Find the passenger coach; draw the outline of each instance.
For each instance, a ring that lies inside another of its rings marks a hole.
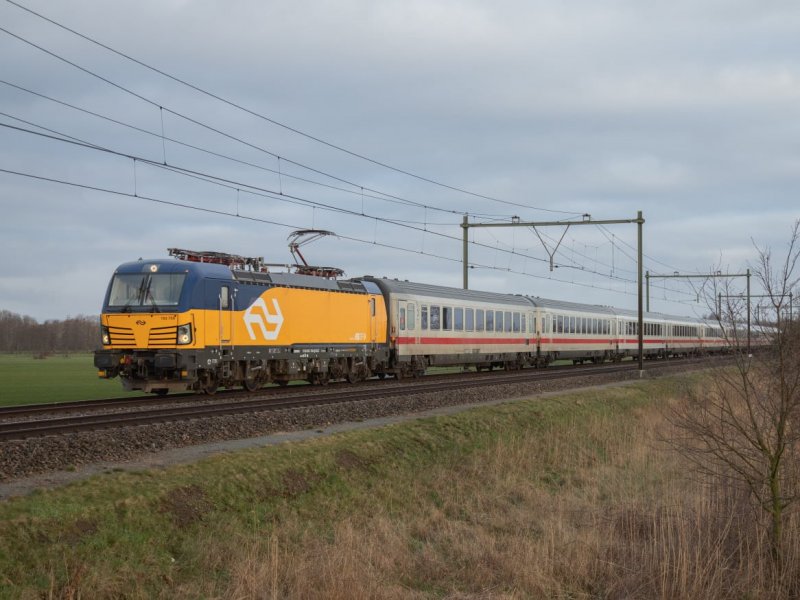
[[[475,291],[380,278],[365,277],[364,281],[375,283],[384,295],[389,322],[389,334],[392,362],[396,362],[400,375],[421,374],[427,366],[442,365],[459,365],[474,366],[479,370],[500,366],[516,369],[535,362],[537,350],[534,329],[535,308],[529,299],[522,296]]]

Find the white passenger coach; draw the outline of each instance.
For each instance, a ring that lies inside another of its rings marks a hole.
[[[638,320],[636,312],[609,307],[551,300],[535,297],[468,290],[382,278],[364,277],[380,288],[387,306],[390,346],[394,361],[404,366],[404,374],[421,374],[427,366],[461,365],[474,367],[478,370],[496,368],[517,369],[526,366],[544,366],[556,360],[571,360],[576,363],[618,360],[628,357],[638,358]],[[718,324],[689,317],[675,317],[659,313],[644,313],[644,356],[648,358],[722,351],[727,347]]]

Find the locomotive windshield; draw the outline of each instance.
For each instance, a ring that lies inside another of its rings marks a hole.
[[[112,281],[108,304],[109,307],[115,307],[128,308],[142,306],[155,308],[178,305],[186,273],[132,273],[115,275]]]

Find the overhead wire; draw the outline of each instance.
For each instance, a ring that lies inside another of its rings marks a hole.
[[[301,225],[285,223],[269,219],[249,216],[217,209],[208,208],[146,195],[131,193],[93,185],[74,182],[0,167],[0,173],[8,174],[117,196],[126,197],[178,208],[193,210],[206,213],[240,219],[247,221],[268,224],[297,230]],[[537,275],[533,273],[518,271],[510,268],[498,267],[480,263],[472,263],[473,267],[512,273],[523,276],[601,290],[633,296],[637,294],[622,290],[578,282],[559,279],[554,277]],[[345,235],[337,234],[340,239],[371,245],[418,255],[422,255],[437,259],[460,264],[462,259],[449,257],[387,243]],[[683,304],[688,304],[680,301],[674,301]]]
[[[155,168],[163,169],[225,187],[231,190],[242,191],[294,204],[301,204],[347,214],[422,232],[453,241],[461,241],[459,238],[429,229],[424,230],[404,223],[398,223],[391,219],[364,214],[300,197],[283,193],[283,194],[264,188],[173,165],[165,165],[158,161],[106,148],[90,142],[69,136],[71,139],[59,138],[60,132],[33,124],[55,135],[44,134],[0,122],[0,126],[57,141],[72,144],[132,160]],[[500,249],[501,252],[541,262],[547,262],[542,258],[515,251]],[[564,267],[591,273],[594,271],[582,267],[564,265]],[[614,275],[611,279],[630,284],[636,282]],[[546,279],[579,285],[585,285],[578,282],[557,279],[548,276]],[[487,249],[498,250],[488,245],[473,241],[473,245]],[[494,266],[491,268],[517,273],[517,271]],[[480,265],[473,262],[474,266],[489,268],[489,265]],[[600,289],[616,290],[599,286],[590,286]],[[135,191],[132,197],[141,196]],[[25,121],[27,125],[32,123]]]
[[[276,126],[341,152],[376,165],[430,184],[478,198],[508,205],[539,211],[551,213],[578,215],[578,212],[537,207],[501,199],[467,190],[462,188],[444,183],[388,164],[322,139],[285,124],[216,94],[146,63],[48,17],[25,6],[13,0],[6,0],[11,4],[68,32],[136,64],[206,96],[230,106]]]
[[[111,149],[44,127],[5,113],[1,114],[47,131],[52,135],[45,134],[5,123],[0,123],[0,127],[6,128],[56,141],[67,143],[128,159],[157,168],[164,169],[184,175],[222,185],[231,189],[239,189],[248,188],[249,192],[255,194],[261,193],[272,199],[295,204],[299,203],[353,216],[374,220],[421,232],[426,232],[436,236],[460,242],[460,238],[429,229],[424,230],[404,222],[350,210],[286,193],[268,189],[263,187],[236,181],[174,165],[166,165],[161,162],[144,157]],[[526,258],[543,261],[539,257],[526,256]],[[489,247],[479,243],[473,243],[477,246]]]
[[[414,206],[420,208],[460,215],[462,212],[431,207],[399,196],[375,195],[370,193],[364,194],[362,190],[344,188],[284,172],[218,152],[149,130],[131,124],[52,97],[4,80],[0,80],[2,84],[91,116],[110,122],[153,137],[165,140],[178,145],[239,164],[305,183],[349,194],[392,203]],[[482,218],[499,218],[495,215],[476,214]]]
[[[464,211],[443,208],[420,203],[377,190],[368,186],[364,186],[333,174],[285,157],[268,149],[228,133],[178,111],[167,107],[70,60],[0,26],[0,31],[69,65],[118,89],[152,106],[214,133],[277,159],[317,174],[354,187],[358,189],[362,189],[422,208],[453,214],[462,215]]]
[[[178,166],[115,150],[42,126],[0,111],[0,114],[46,131],[53,135],[45,134],[0,122],[0,126],[52,140],[76,145],[89,149],[133,160],[135,167],[136,162],[198,179],[237,191],[242,190],[255,195],[259,195],[284,202],[318,207],[322,209],[368,219],[422,232],[453,241],[461,241],[459,238],[429,229],[424,229],[388,218],[365,214],[301,197],[244,183]],[[472,240],[472,245],[505,253],[541,262],[547,262],[546,259],[511,250],[491,246]],[[597,272],[580,265],[561,265],[562,267],[600,275]],[[634,281],[617,276],[605,276],[618,281],[635,285]],[[548,278],[557,281],[579,285],[578,282]],[[517,272],[510,269],[504,269],[494,265],[493,269]],[[134,192],[133,197],[139,197],[138,193]]]
[[[283,157],[269,150],[250,143],[237,137],[215,128],[172,109],[166,108],[155,102],[135,92],[81,66],[67,59],[15,34],[1,27],[0,30],[15,38],[36,48],[88,74],[98,78],[106,83],[132,95],[137,98],[154,106],[157,106],[162,114],[164,110],[180,118],[185,119],[194,124],[212,131],[218,134],[226,137],[272,156],[278,160],[283,160],[301,168],[307,169],[318,174],[322,175],[352,186],[357,186],[359,185],[331,174]],[[457,188],[398,169],[358,154],[316,138],[300,131],[296,130],[275,121],[274,124],[284,127],[294,132],[352,155],[404,174],[421,180],[457,191],[479,197],[485,199],[523,207],[535,210],[543,210],[549,212],[555,212],[565,214],[577,215],[580,214],[567,211],[560,211],[549,209],[543,209],[531,206],[508,202],[487,196],[485,196]],[[122,56],[129,59],[172,79],[228,104],[271,122],[272,120],[257,113],[252,112],[245,108],[192,85],[138,61],[79,33],[69,29],[10,0],[6,0],[12,4],[68,30],[69,31]],[[70,107],[108,120],[124,126],[133,128],[152,136],[160,137],[163,143],[167,140],[173,143],[180,144],[202,152],[207,152],[216,156],[239,162],[248,166],[260,168],[275,173],[276,171],[224,155],[219,154],[181,141],[168,138],[163,134],[163,129],[161,135],[156,133],[132,126],[117,120],[94,113],[56,100],[52,100]],[[294,198],[300,203],[315,205],[327,210],[332,210],[366,218],[375,219],[398,226],[405,224],[421,224],[421,222],[408,220],[397,220],[374,217],[363,213],[363,209],[361,214],[338,207],[327,206],[307,199],[299,198]],[[369,195],[372,199],[391,201],[386,199],[391,198],[403,204],[407,203],[422,208],[454,214],[462,214],[462,211],[456,211],[440,208],[435,206],[425,205],[376,190],[367,187],[359,186],[362,194],[365,189],[373,193],[379,194],[388,198]],[[143,158],[128,156],[135,161],[139,160],[155,167],[162,167],[167,166],[166,161],[166,149],[164,146],[164,160],[160,163]],[[319,182],[289,175],[294,178],[314,184],[332,188],[340,191],[352,193],[358,193],[357,191],[340,188]],[[572,265],[562,265],[562,266],[592,273],[599,274],[589,269],[572,259]],[[424,222],[426,229],[419,230],[453,240],[460,241],[456,238],[427,229],[427,225],[436,225],[427,221]],[[521,257],[546,262],[538,257],[531,256],[512,250],[511,251],[501,250],[512,255],[517,255]],[[267,196],[279,199],[287,199],[292,197],[281,192],[267,191],[266,194],[273,194],[273,196]],[[219,184],[220,178],[206,174],[199,178],[205,181]],[[185,175],[190,174],[190,170],[172,166],[167,169]],[[87,148],[107,150],[99,146],[90,143],[86,143]],[[2,82],[22,90],[30,92],[31,91],[7,82]],[[555,279],[564,283],[570,283],[576,285],[584,285],[577,282],[572,282]],[[634,282],[617,276],[616,279],[630,283]],[[28,124],[40,128],[41,126],[29,122],[23,121]],[[479,243],[472,242],[474,245],[479,246],[490,247]],[[474,266],[489,268],[488,266],[475,264]],[[246,184],[239,184],[243,187],[251,187]],[[75,140],[79,139],[71,136],[65,136]],[[588,257],[582,255],[585,258],[592,260]],[[497,269],[500,270],[511,270],[509,269]],[[16,117],[6,115],[11,117],[16,119]],[[492,218],[487,215],[486,218]],[[549,277],[545,279],[554,279]],[[598,287],[591,285],[590,287]]]

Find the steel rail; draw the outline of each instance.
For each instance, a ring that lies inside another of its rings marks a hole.
[[[577,375],[571,368],[565,370],[516,372],[473,378],[427,382],[414,381],[405,386],[388,389],[380,386],[365,389],[319,392],[283,399],[270,396],[230,402],[145,409],[140,411],[95,414],[26,421],[22,420],[0,423],[0,441],[7,441],[86,431],[208,418],[215,416],[277,411],[308,406],[322,406],[357,401],[362,401],[409,394],[438,393],[481,387],[553,380]],[[622,365],[584,367],[580,372],[581,376],[627,372],[638,368],[634,362]],[[657,369],[681,364],[676,361],[653,363],[652,367]]]

